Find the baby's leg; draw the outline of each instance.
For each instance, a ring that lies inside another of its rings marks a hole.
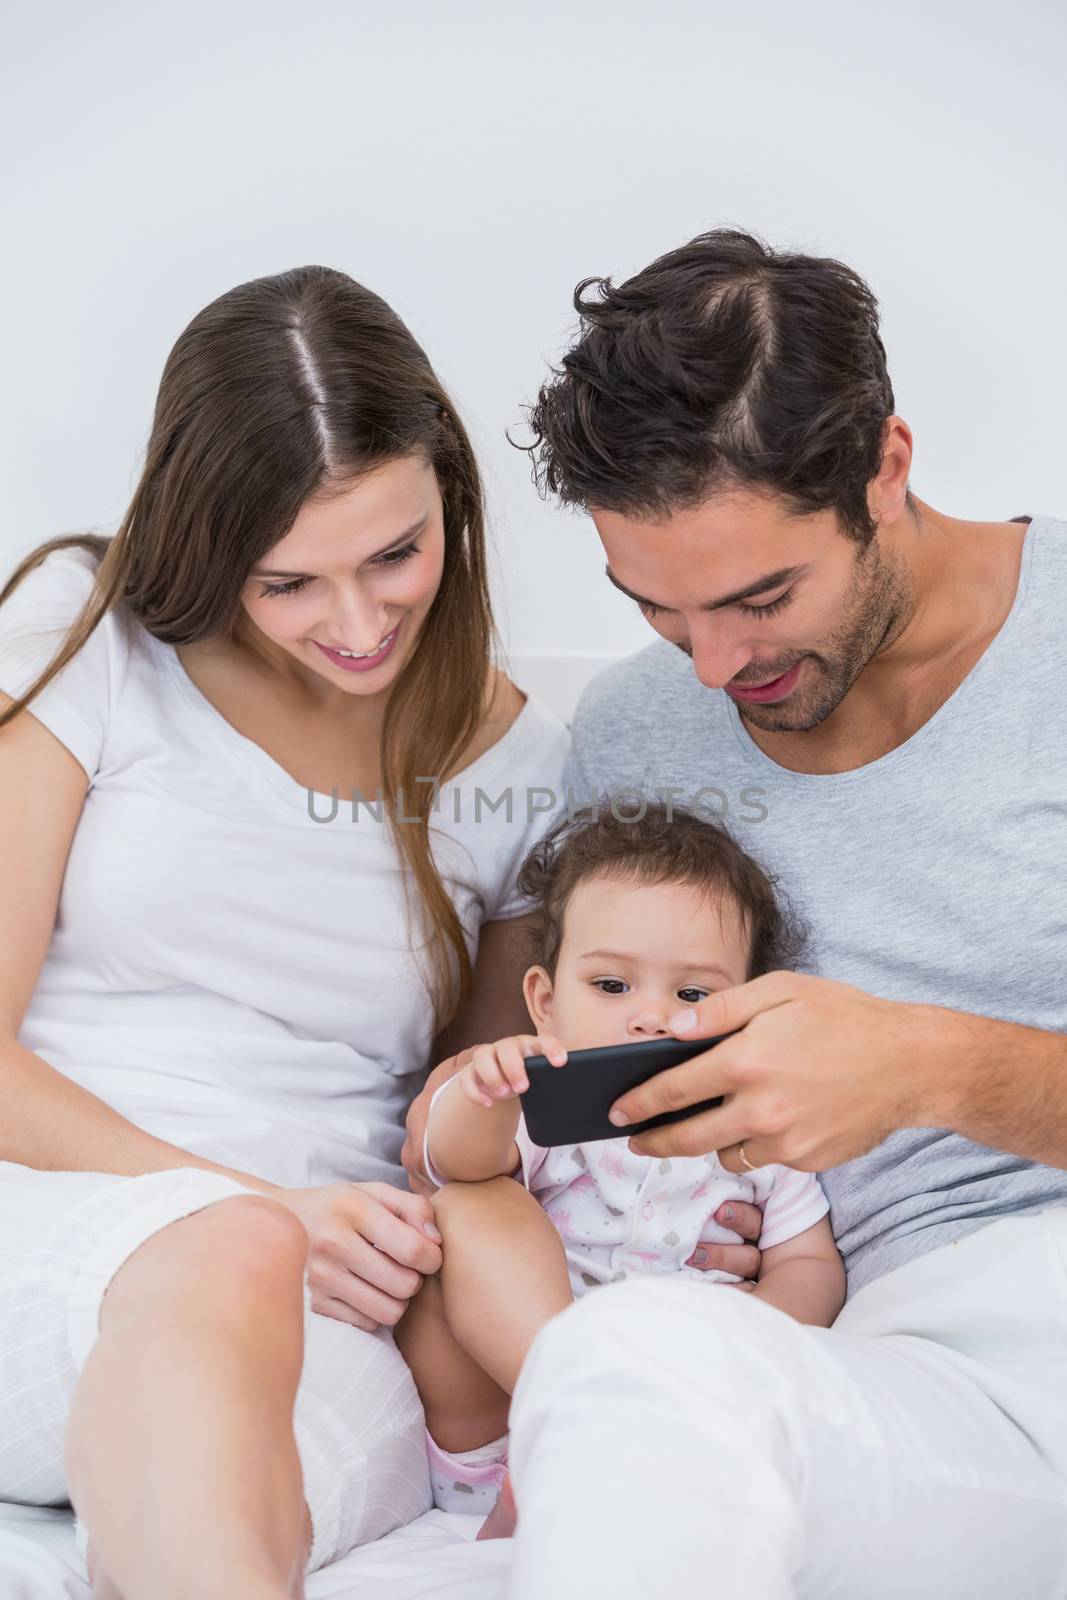
[[[443,1237],[441,1283],[445,1316],[454,1339],[510,1396],[533,1338],[544,1324],[573,1301],[564,1249],[558,1234],[536,1199],[520,1184],[505,1176],[478,1183],[451,1183],[433,1196],[435,1219]]]
[[[506,1431],[510,1398],[453,1337],[446,1318],[440,1274],[426,1279],[394,1329],[395,1341],[410,1368],[423,1403],[428,1431],[441,1449],[452,1452],[470,1450],[498,1438]]]
[[[426,1279],[394,1331],[396,1343],[410,1366],[425,1409],[428,1430],[443,1450],[462,1451],[487,1443],[506,1431],[510,1394],[531,1341],[542,1324],[571,1302],[572,1296],[561,1240],[535,1199],[512,1179],[499,1178],[480,1183],[451,1183],[433,1195],[435,1218],[443,1239],[443,1264],[439,1275]]]
[[[558,1235],[534,1197],[511,1179],[500,1178],[480,1183],[451,1183],[433,1197],[435,1217],[443,1238],[443,1264],[439,1276],[426,1279],[395,1331],[396,1341],[412,1369],[426,1412],[432,1463],[435,1445],[454,1454],[494,1442],[506,1432],[511,1391],[536,1331],[572,1300],[565,1255]],[[498,1499],[476,1538],[508,1537],[514,1530],[516,1513],[507,1476]],[[453,1470],[474,1475],[472,1480],[453,1482],[452,1489],[470,1494],[484,1491],[484,1471],[499,1485],[500,1477],[490,1468],[474,1469],[457,1464]],[[435,1486],[435,1503],[450,1509],[444,1490]],[[449,1470],[444,1458],[437,1458],[437,1469]]]

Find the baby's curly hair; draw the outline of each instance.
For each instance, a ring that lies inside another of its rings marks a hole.
[[[725,827],[680,808],[649,802],[641,815],[632,820],[616,816],[615,807],[586,806],[558,820],[531,850],[518,873],[518,889],[535,903],[531,939],[532,960],[554,976],[562,939],[563,919],[568,902],[580,883],[595,876],[627,879],[636,885],[679,884],[734,902],[741,914],[751,939],[747,978],[800,965],[809,932],[773,878],[739,845]]]

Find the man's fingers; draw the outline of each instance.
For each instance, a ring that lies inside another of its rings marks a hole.
[[[758,1014],[795,998],[799,981],[803,983],[803,975],[781,970],[764,974],[743,984],[717,991],[695,1004],[682,1007],[667,1021],[671,1031],[679,1037],[709,1037],[734,1031],[743,1027]],[[682,1027],[673,1026],[675,1019],[684,1016],[688,1019]]]
[[[724,1105],[679,1121],[643,1131],[629,1139],[629,1148],[635,1153],[664,1157],[675,1156],[703,1155],[735,1145],[752,1136],[752,1125],[744,1125],[729,1096]],[[675,1109],[670,1106],[659,1106],[632,1119],[639,1121],[662,1110]],[[697,1102],[706,1096],[694,1095]],[[708,1097],[720,1091],[713,1088]],[[646,1089],[656,1080],[640,1087]]]
[[[762,1255],[754,1246],[737,1244],[718,1244],[700,1243],[687,1264],[702,1270],[720,1270],[745,1278],[754,1278],[759,1269]],[[704,1259],[699,1259],[703,1251]]]
[[[715,1221],[723,1227],[734,1231],[745,1241],[758,1241],[763,1229],[763,1213],[757,1205],[735,1200],[731,1200],[721,1205],[714,1215]],[[728,1210],[732,1215],[726,1216]]]
[[[658,1073],[619,1098],[610,1109],[610,1120],[619,1128],[670,1111],[681,1110],[718,1096],[732,1093],[738,1084],[737,1068],[731,1059],[731,1040],[725,1041],[681,1064]],[[705,1145],[699,1153],[706,1153],[716,1146]],[[616,1113],[626,1120],[618,1121]]]

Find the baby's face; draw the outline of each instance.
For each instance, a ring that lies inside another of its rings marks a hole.
[[[570,898],[564,917],[563,935],[554,984],[542,967],[531,968],[524,983],[527,1003],[539,1031],[552,1032],[569,1051],[669,1036],[668,1021],[676,1012],[715,991],[745,982],[750,940],[731,901],[714,902],[690,888],[678,885],[639,886],[604,875],[584,881]]]

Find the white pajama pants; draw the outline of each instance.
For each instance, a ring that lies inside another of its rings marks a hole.
[[[1000,1220],[916,1259],[855,1292],[832,1329],[813,1329],[744,1294],[680,1278],[644,1278],[597,1289],[545,1325],[534,1343],[513,1397],[509,1459],[519,1515],[508,1600],[599,1593],[621,1600],[702,1594],[722,1600],[1057,1600],[1067,1596],[1067,1208]]]
[[[35,1505],[67,1504],[63,1445],[72,1396],[83,1364],[97,1336],[100,1305],[113,1275],[140,1245],[165,1226],[228,1197],[253,1192],[225,1177],[190,1167],[132,1178],[82,1172],[52,1174],[0,1161],[0,1499]],[[432,1506],[423,1411],[409,1370],[387,1328],[370,1333],[312,1312],[305,1289],[305,1354],[293,1422],[314,1529],[309,1572],[339,1558],[354,1548],[416,1518]]]

